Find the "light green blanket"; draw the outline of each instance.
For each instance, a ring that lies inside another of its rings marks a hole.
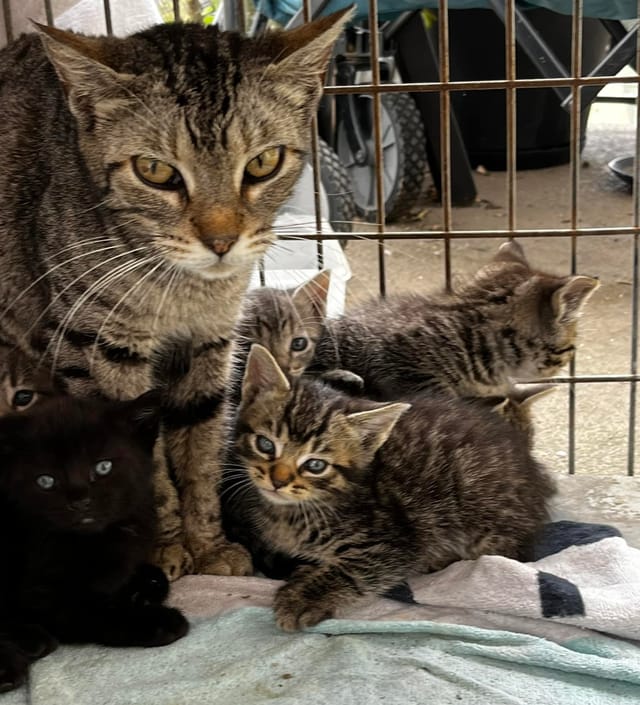
[[[290,635],[277,630],[270,608],[248,607],[195,621],[188,637],[163,649],[109,649],[96,646],[64,647],[33,666],[28,688],[0,697],[0,705],[256,705],[275,701],[280,705],[523,705],[638,705],[640,701],[640,648],[629,643],[597,636],[574,639],[561,645],[534,636],[425,621],[380,621],[330,620],[305,633]]]

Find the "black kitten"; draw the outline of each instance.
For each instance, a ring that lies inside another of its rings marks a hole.
[[[188,622],[178,610],[161,606],[168,593],[168,583],[162,571],[146,563],[153,544],[156,520],[154,507],[152,454],[159,428],[159,411],[152,392],[129,402],[110,402],[62,397],[49,400],[29,411],[0,418],[0,541],[6,573],[0,586],[0,690],[10,690],[25,681],[29,663],[55,649],[57,642],[92,642],[116,646],[161,646],[172,642],[188,633]]]

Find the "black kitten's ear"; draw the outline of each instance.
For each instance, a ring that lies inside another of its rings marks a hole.
[[[581,313],[583,307],[593,293],[599,286],[599,280],[592,277],[581,275],[569,276],[561,287],[553,292],[551,301],[556,320],[561,323],[567,323],[576,320]]]
[[[326,307],[328,294],[330,283],[330,270],[323,270],[306,282],[300,285],[292,294],[292,301],[297,309],[309,309],[310,314],[315,314],[319,319],[324,320],[326,316]]]
[[[52,27],[33,22],[34,27],[38,31],[46,52],[59,77],[68,99],[70,109],[82,125],[90,126],[96,118],[105,117],[121,104],[131,102],[133,98],[126,84],[130,84],[135,77],[131,75],[118,73],[107,65],[105,48],[111,40],[101,37],[87,37]]]
[[[375,453],[384,443],[402,414],[406,412],[412,405],[405,403],[393,403],[370,410],[350,414],[346,417],[349,424],[359,435],[362,443],[371,454]]]
[[[146,447],[152,448],[156,441],[159,433],[161,420],[161,394],[156,389],[145,393],[133,400],[118,403],[118,407],[115,411],[130,430],[132,435],[142,441]]]
[[[523,249],[520,244],[513,239],[501,244],[493,260],[496,261],[501,261],[516,262],[529,267],[529,264],[527,260]]]
[[[266,392],[286,395],[290,389],[290,384],[286,377],[269,351],[259,344],[253,344],[248,357],[242,385],[242,400],[246,403],[252,400],[262,392]]]

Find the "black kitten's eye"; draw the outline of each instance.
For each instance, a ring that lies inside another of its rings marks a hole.
[[[265,454],[272,455],[275,453],[275,445],[271,440],[264,436],[258,435],[256,438],[256,446],[259,451]]]
[[[36,393],[32,390],[25,389],[21,389],[16,391],[13,397],[12,402],[12,406],[15,408],[24,408],[30,405],[34,399]]]
[[[311,458],[305,462],[302,466],[303,469],[309,473],[318,475],[323,473],[328,467],[328,463],[321,459],[315,458]]]
[[[94,469],[96,474],[100,476],[104,476],[108,475],[111,471],[113,466],[111,460],[101,460],[96,464]]]
[[[53,476],[47,475],[41,475],[36,478],[36,482],[41,489],[47,490],[51,489],[55,484],[55,480]]]
[[[308,340],[304,337],[297,337],[292,340],[291,345],[291,350],[296,351],[302,351],[306,349],[308,345]]]
[[[177,190],[184,187],[184,182],[180,173],[176,168],[165,162],[151,157],[137,156],[132,158],[133,167],[136,175],[142,182],[151,187],[164,190]]]

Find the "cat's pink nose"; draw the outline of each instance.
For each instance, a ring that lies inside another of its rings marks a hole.
[[[236,241],[237,237],[231,237],[229,238],[216,238],[210,241],[209,247],[213,250],[213,252],[219,256],[222,256],[228,252]]]

